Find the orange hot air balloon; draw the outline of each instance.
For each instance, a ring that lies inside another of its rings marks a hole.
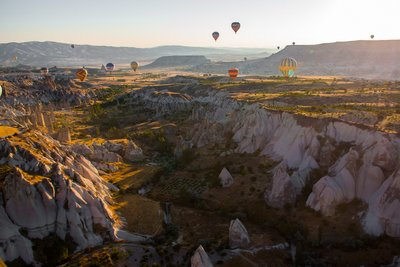
[[[88,75],[88,73],[86,69],[82,68],[80,69],[76,72],[76,76],[82,83],[85,80]]]
[[[236,34],[238,30],[239,30],[241,25],[240,24],[239,22],[233,22],[231,25],[231,26],[235,33]]]
[[[214,32],[212,33],[212,37],[213,37],[216,42],[219,37],[219,32]]]
[[[236,68],[232,68],[230,69],[229,69],[228,73],[230,77],[232,80],[236,79],[239,73],[239,70]]]

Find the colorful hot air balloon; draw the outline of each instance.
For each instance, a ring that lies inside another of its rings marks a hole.
[[[115,66],[114,65],[113,63],[107,63],[106,66],[106,70],[111,72],[112,71],[113,71]]]
[[[277,46],[278,51],[280,48],[280,46]]]
[[[71,44],[71,48],[75,48],[75,45],[73,44]]]
[[[229,69],[228,73],[230,77],[232,80],[236,79],[239,73],[239,70],[236,68],[232,68],[230,69]]]
[[[213,37],[216,42],[219,37],[219,32],[214,32],[212,33],[212,37]]]
[[[87,78],[88,74],[87,70],[84,68],[80,68],[82,69],[77,70],[76,75],[77,78],[82,82]]]
[[[241,25],[240,24],[239,22],[233,22],[231,25],[231,26],[235,33],[236,34],[238,30],[239,30]]]
[[[135,71],[136,71],[139,65],[138,64],[136,61],[132,61],[131,64],[131,68]]]
[[[292,42],[292,45],[295,45],[295,42]]]
[[[294,75],[294,73],[297,68],[297,63],[295,59],[291,58],[286,58],[281,61],[279,68],[279,69],[286,78],[295,76]]]
[[[370,38],[373,39],[374,39],[374,35],[371,35]]]
[[[43,66],[40,70],[40,72],[42,76],[46,76],[48,73],[48,68],[44,67]]]

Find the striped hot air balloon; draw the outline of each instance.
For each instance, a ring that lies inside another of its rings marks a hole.
[[[131,64],[131,68],[136,72],[137,69],[139,65],[138,64],[136,61],[132,61]]]
[[[112,71],[113,71],[115,66],[114,65],[113,63],[107,63],[106,66],[106,70],[111,72]]]
[[[219,32],[214,32],[212,33],[212,37],[213,37],[216,42],[219,37]]]
[[[77,69],[76,76],[82,83],[85,80],[88,75],[88,73],[86,69],[84,68],[82,68],[78,70]]]
[[[40,70],[40,72],[42,76],[46,76],[47,75],[49,71],[48,72],[48,68],[44,67],[43,66]]]
[[[231,28],[234,30],[235,34],[236,34],[238,30],[239,30],[241,25],[240,24],[239,22],[234,22],[231,24]]]
[[[294,75],[294,73],[297,68],[297,63],[295,59],[291,58],[284,58],[281,62],[279,69],[286,78],[295,76]]]
[[[228,73],[230,77],[232,80],[236,79],[239,73],[239,70],[236,68],[232,68],[230,69],[229,69]]]

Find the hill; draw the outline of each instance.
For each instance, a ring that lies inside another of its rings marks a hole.
[[[231,48],[216,48],[198,47],[176,46],[162,46],[151,48],[120,47],[85,45],[75,45],[75,48],[71,48],[71,44],[54,42],[32,42],[16,43],[8,43],[0,44],[0,65],[5,66],[13,66],[19,64],[23,64],[35,66],[51,66],[55,65],[59,66],[84,65],[99,65],[111,62],[118,64],[129,64],[132,60],[141,61],[151,61],[161,56],[176,55],[203,55],[215,60],[238,60],[244,57],[253,58],[258,58],[269,54],[267,49]],[[12,60],[14,55],[18,56],[16,61]]]
[[[301,45],[289,46],[277,53],[265,58],[238,62],[221,62],[206,64],[192,68],[192,70],[203,72],[226,73],[227,69],[233,67],[239,67],[241,74],[251,74],[272,75],[279,74],[278,67],[281,60],[286,57],[292,57],[296,59],[298,63],[297,75],[331,75],[346,76],[379,79],[398,79],[400,76],[400,40],[385,40],[383,41],[359,41],[341,42],[312,45]]]
[[[188,66],[196,66],[198,65],[211,63],[211,60],[208,59],[204,56],[164,56],[157,59],[153,62],[150,64],[145,66],[144,68],[158,68]]]

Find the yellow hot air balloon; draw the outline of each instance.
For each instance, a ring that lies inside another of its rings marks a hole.
[[[291,58],[284,58],[281,62],[279,68],[279,69],[286,78],[295,76],[294,75],[294,73],[297,68],[297,63],[295,59]]]
[[[136,71],[139,65],[138,64],[136,61],[132,61],[131,64],[131,68],[135,71]]]
[[[88,75],[88,73],[86,69],[84,68],[79,69],[76,73],[76,77],[82,82],[85,80]]]

